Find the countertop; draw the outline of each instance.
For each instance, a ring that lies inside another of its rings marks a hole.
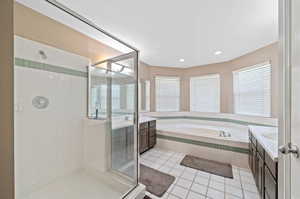
[[[133,121],[131,120],[118,119],[114,119],[112,123],[112,128],[114,129],[118,129],[131,126],[133,125]],[[105,125],[107,124],[107,120],[93,119],[85,118],[84,121],[86,125],[91,126]],[[139,119],[139,123],[142,123],[151,121],[156,120],[155,118],[147,117],[140,117]]]
[[[134,125],[133,124],[132,120],[119,120],[121,121],[115,120],[117,121],[113,121],[112,126],[113,129],[118,129],[130,126]],[[156,120],[155,118],[147,117],[140,117],[139,119],[139,123],[142,123],[151,121]]]
[[[253,135],[257,140],[263,147],[268,154],[274,161],[278,161],[278,127],[272,127],[254,126],[251,125],[250,124],[249,129]]]

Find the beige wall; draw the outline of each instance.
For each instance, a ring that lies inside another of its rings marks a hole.
[[[13,0],[1,0],[0,5],[0,22],[1,26],[0,37],[0,42],[1,46],[0,51],[0,91],[1,95],[0,102],[0,169],[0,199],[14,199],[14,173],[13,150],[13,93],[13,27]]]
[[[232,71],[245,67],[251,66],[257,64],[267,61],[271,61],[272,67],[272,117],[278,117],[278,88],[279,90],[278,75],[279,68],[278,57],[279,51],[278,47],[278,43],[272,44],[245,55],[230,61],[221,63],[193,67],[185,69],[171,68],[152,66],[145,67],[147,69],[141,68],[143,69],[142,73],[146,73],[143,76],[151,81],[151,110],[155,112],[155,83],[154,78],[158,75],[181,76],[181,111],[189,111],[189,81],[190,77],[197,76],[220,73],[221,85],[221,112],[228,113],[233,113],[233,80]]]
[[[19,36],[35,41],[51,46],[73,53],[79,55],[89,58],[93,61],[97,61],[123,54],[118,51],[85,35],[71,28],[52,19],[33,10],[18,3],[15,3],[14,8],[14,27],[15,35]]]

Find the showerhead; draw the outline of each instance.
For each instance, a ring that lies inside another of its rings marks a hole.
[[[38,51],[40,52],[38,52],[42,59],[47,59],[47,56],[44,51],[40,50]]]

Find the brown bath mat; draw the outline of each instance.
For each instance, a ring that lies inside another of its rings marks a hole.
[[[146,186],[146,190],[151,193],[159,197],[163,196],[163,195],[168,189],[175,179],[175,177],[170,175],[151,168],[141,164],[140,167],[140,182]]]
[[[232,166],[233,165],[220,162],[209,160],[193,156],[189,155],[186,155],[180,164],[184,166],[199,170],[213,174],[221,176],[228,178],[233,178]]]

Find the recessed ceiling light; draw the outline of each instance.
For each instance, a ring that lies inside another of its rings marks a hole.
[[[219,55],[223,53],[222,51],[217,51],[213,54],[218,55]]]
[[[178,60],[181,62],[183,62],[186,61],[182,58]]]

